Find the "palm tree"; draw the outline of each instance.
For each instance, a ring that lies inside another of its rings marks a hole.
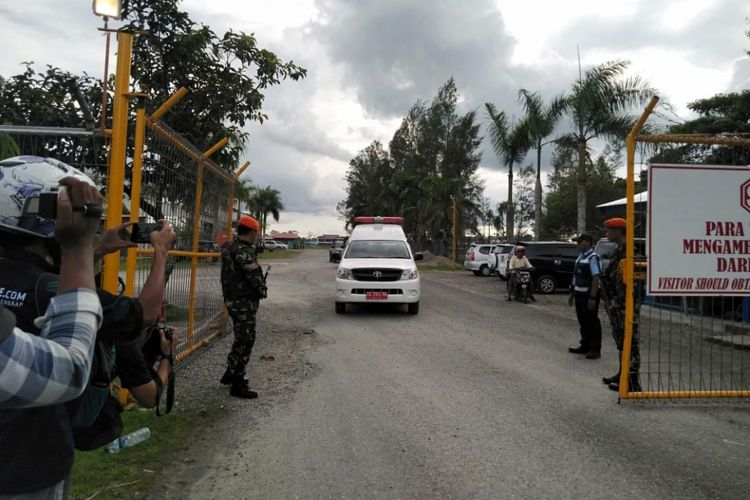
[[[508,190],[506,234],[509,241],[514,235],[513,173],[513,165],[523,160],[529,148],[528,120],[509,120],[504,112],[498,111],[495,105],[487,102],[485,105],[490,121],[489,127],[490,139],[493,149],[498,157],[508,168]]]
[[[578,153],[577,182],[577,224],[578,232],[586,231],[587,188],[589,144],[594,139],[601,138],[611,141],[622,141],[627,136],[637,118],[626,113],[632,106],[641,105],[655,93],[646,82],[637,76],[623,79],[622,75],[629,65],[627,61],[605,62],[588,70],[573,85],[572,92],[567,98],[567,111],[573,123],[574,130],[557,140],[561,145],[576,149]]]
[[[277,223],[280,219],[280,211],[285,208],[281,200],[280,192],[270,186],[263,188],[258,188],[255,193],[254,202],[260,217],[261,229],[261,233],[265,236],[267,228],[267,219],[269,212]]]
[[[244,202],[250,205],[253,199],[256,188],[251,181],[237,179],[235,187],[235,197],[237,200],[238,205],[237,214],[237,222],[241,216],[242,204]],[[248,206],[251,211],[253,211],[253,206]]]
[[[534,199],[535,223],[534,240],[539,241],[541,232],[542,202],[541,163],[542,147],[553,141],[543,142],[546,138],[552,134],[557,123],[565,111],[566,101],[563,96],[556,97],[546,106],[539,92],[531,92],[522,88],[519,93],[519,97],[525,110],[529,128],[529,138],[537,153],[536,180]]]

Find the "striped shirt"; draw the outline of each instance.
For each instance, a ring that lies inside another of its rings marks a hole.
[[[53,298],[44,315],[34,321],[42,331],[40,337],[28,334],[4,321],[5,333],[0,324],[0,409],[12,409],[59,404],[73,399],[82,393],[88,382],[93,356],[96,333],[102,321],[102,308],[96,293],[87,289],[76,289]]]

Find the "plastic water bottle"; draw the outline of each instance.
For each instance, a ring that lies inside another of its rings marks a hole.
[[[129,448],[149,439],[151,435],[151,431],[148,427],[144,427],[112,441],[106,448],[107,451],[111,453],[117,453],[122,450]]]

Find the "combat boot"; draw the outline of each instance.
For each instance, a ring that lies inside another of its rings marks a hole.
[[[231,374],[228,368],[223,375],[220,381],[221,385],[230,385],[234,383],[237,377],[238,376]]]
[[[247,399],[254,399],[258,397],[258,392],[253,391],[249,388],[248,381],[244,379],[240,381],[236,381],[232,383],[230,391],[230,395],[235,397]]]

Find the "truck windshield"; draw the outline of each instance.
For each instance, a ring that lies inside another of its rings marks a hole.
[[[371,241],[362,240],[350,242],[349,247],[346,254],[346,258],[369,258],[398,259],[410,259],[411,256],[405,243],[401,241]]]

